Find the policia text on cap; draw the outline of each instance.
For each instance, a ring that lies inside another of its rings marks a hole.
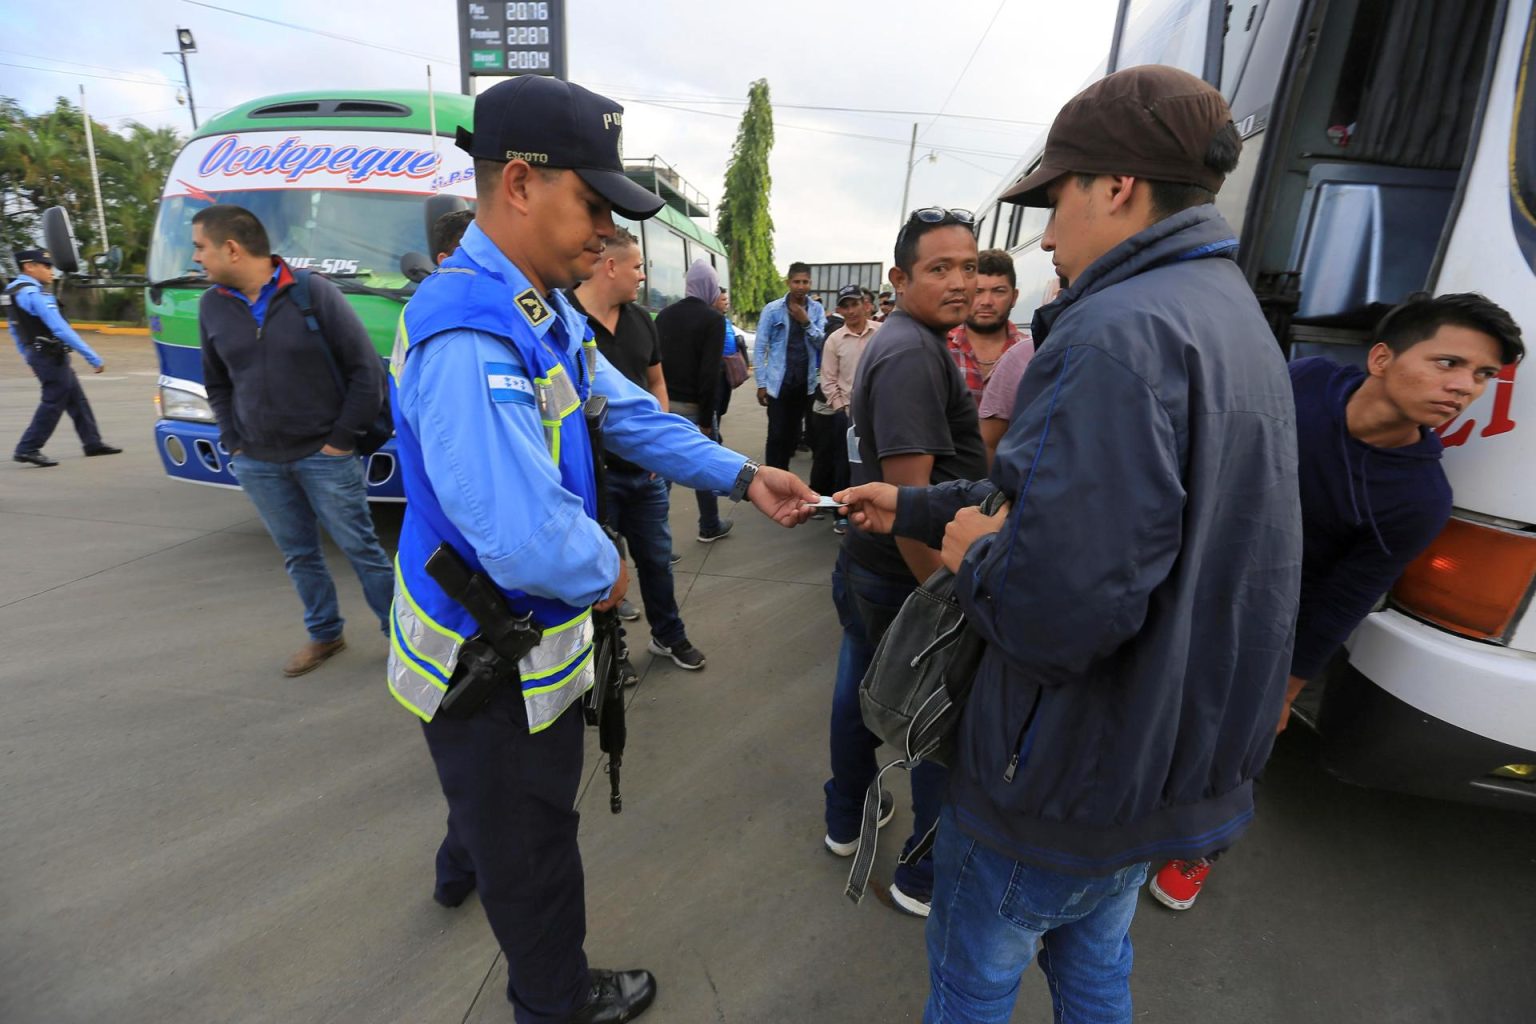
[[[710,441],[684,419],[661,412],[652,395],[628,382],[599,355],[586,322],[558,292],[591,275],[614,228],[612,210],[638,220],[656,214],[662,201],[621,174],[622,107],[578,86],[547,78],[525,77],[499,84],[476,98],[473,132],[460,127],[458,144],[475,158],[478,210],[459,247],[420,287],[402,317],[391,364],[398,449],[408,502],[400,540],[388,674],[393,694],[419,717],[449,805],[448,829],[436,859],[436,899],[454,906],[475,889],[508,962],[508,995],[520,1023],[630,1021],[654,999],[655,981],[647,971],[591,971],[584,956],[585,913],[575,805],[582,763],[582,715],[569,709],[594,682],[592,608],[610,609],[623,597],[627,580],[616,549],[597,522],[592,448],[581,409],[594,394],[607,399],[605,448],[686,486],[744,497],[785,527],[805,521],[813,493],[791,473],[763,467]],[[528,617],[540,638],[469,718],[438,714],[446,691],[455,684],[461,649],[478,631],[470,612],[444,592],[425,565],[446,542],[473,572],[485,573],[514,617]]]

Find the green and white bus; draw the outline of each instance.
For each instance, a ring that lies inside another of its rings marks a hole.
[[[198,210],[219,202],[246,207],[261,219],[276,251],[293,266],[325,274],[346,293],[384,360],[389,355],[400,310],[415,288],[401,261],[408,254],[427,255],[429,224],[444,211],[474,205],[472,161],[452,141],[457,125],[471,126],[473,102],[470,97],[419,92],[335,92],[277,95],[251,101],[209,120],[178,155],[165,185],[148,258],[147,314],[160,365],[155,440],[166,472],[176,481],[237,487],[203,387],[197,313],[201,292],[210,285],[192,261],[191,220]],[[669,202],[658,216],[639,225],[616,218],[643,241],[648,279],[640,304],[654,311],[683,296],[686,268],[699,257],[711,260],[725,285],[730,277],[722,243],[690,216],[703,213],[699,205],[669,188],[651,160],[633,171],[637,179],[655,187]],[[374,500],[403,500],[392,442],[368,459],[369,494]]]

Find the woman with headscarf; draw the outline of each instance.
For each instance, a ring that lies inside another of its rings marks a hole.
[[[655,322],[661,339],[662,363],[672,412],[694,421],[703,433],[719,442],[718,417],[718,391],[726,329],[724,318],[715,307],[720,295],[718,275],[708,260],[700,257],[687,270],[685,297],[660,311]],[[696,494],[700,515],[698,541],[710,543],[729,534],[732,524],[719,518],[717,497],[711,492],[699,490]]]

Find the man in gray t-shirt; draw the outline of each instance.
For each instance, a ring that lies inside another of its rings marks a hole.
[[[946,347],[945,332],[967,319],[975,289],[977,249],[969,217],[937,209],[914,213],[898,236],[891,279],[901,292],[900,303],[861,356],[851,408],[858,460],[850,466],[854,484],[876,481],[923,486],[956,479],[985,477],[986,463],[973,400]],[[832,776],[825,785],[827,834],[824,843],[832,853],[848,857],[856,850],[864,794],[875,779],[878,738],[863,725],[857,690],[879,641],[908,595],[940,566],[939,552],[912,540],[873,535],[850,527],[833,574],[833,596],[844,631],[830,725]],[[914,831],[908,848],[935,823],[945,785],[945,772],[927,762],[912,772]],[[932,860],[898,866],[890,891],[894,903],[905,912],[926,917],[932,890]],[[894,804],[882,802],[882,825]]]

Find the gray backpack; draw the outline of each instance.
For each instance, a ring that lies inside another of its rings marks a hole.
[[[858,846],[845,892],[857,904],[863,897],[875,857],[883,777],[893,768],[900,767],[910,771],[925,760],[948,766],[953,757],[953,736],[986,644],[967,622],[954,594],[955,576],[941,568],[909,596],[881,640],[859,690],[863,721],[869,729],[903,755],[882,767],[866,794]],[[916,862],[932,848],[933,829],[902,857],[901,863]],[[984,514],[993,515],[1006,499],[1000,490],[988,497],[981,507]]]

